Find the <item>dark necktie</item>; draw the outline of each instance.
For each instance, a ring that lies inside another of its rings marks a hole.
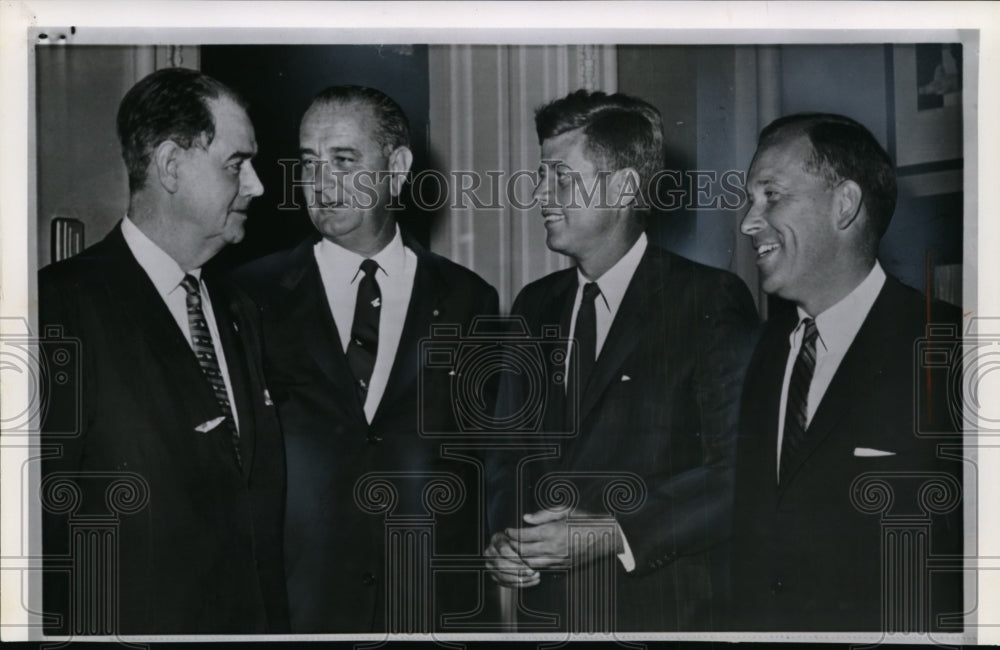
[[[366,259],[359,266],[364,275],[359,283],[350,340],[346,353],[348,364],[357,384],[358,397],[364,406],[377,354],[381,301],[381,291],[374,275],[379,267],[373,259]]]
[[[236,460],[241,465],[239,449],[239,435],[235,423],[224,379],[222,375],[211,336],[203,311],[199,281],[191,275],[186,275],[180,284],[187,293],[186,301],[190,331],[194,352],[203,373],[209,382],[220,410],[225,419],[224,425],[230,434]]]
[[[581,303],[576,318],[574,336],[576,340],[578,369],[575,375],[577,382],[576,386],[577,398],[581,398],[591,374],[596,358],[596,321],[595,300],[601,293],[597,283],[590,282],[584,285]],[[571,381],[573,375],[571,370]]]
[[[816,343],[818,332],[814,319],[807,318],[803,320],[804,328],[803,340],[798,354],[794,363],[788,389],[779,473],[779,481],[784,480],[790,468],[790,463],[800,449],[806,432],[808,395],[814,372],[816,359]]]

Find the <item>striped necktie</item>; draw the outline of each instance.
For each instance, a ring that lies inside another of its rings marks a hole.
[[[235,423],[224,379],[221,372],[210,331],[203,311],[199,280],[187,273],[181,283],[187,294],[186,302],[190,332],[194,351],[201,369],[211,387],[222,414],[225,418],[224,424],[230,435],[238,465],[242,466],[239,450],[239,435]]]

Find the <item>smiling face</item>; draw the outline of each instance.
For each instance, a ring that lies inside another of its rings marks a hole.
[[[609,188],[613,185],[612,177],[605,172],[603,179],[586,149],[587,136],[579,128],[544,140],[541,146],[542,163],[539,168],[539,181],[532,196],[539,203],[547,232],[546,243],[549,249],[571,256],[592,277],[589,267],[601,272],[602,263],[593,264],[610,248],[620,248],[620,241],[626,236],[624,222],[627,217],[607,200]]]
[[[182,152],[183,164],[178,167],[178,207],[175,217],[181,221],[177,228],[195,233],[196,237],[218,251],[227,244],[237,243],[243,239],[247,210],[253,198],[263,194],[263,187],[250,162],[257,149],[253,127],[244,109],[229,99],[221,98],[209,102],[215,126],[215,134],[210,144],[197,143]]]
[[[813,316],[810,305],[825,305],[832,286],[837,284],[836,272],[842,262],[838,260],[842,239],[837,230],[835,191],[826,180],[807,168],[814,152],[806,135],[799,135],[767,144],[757,152],[748,175],[747,190],[751,203],[740,230],[752,238],[764,291],[795,302]]]
[[[395,232],[395,223],[387,207],[393,195],[397,195],[402,183],[390,183],[390,172],[408,171],[411,158],[407,147],[400,147],[387,155],[374,137],[376,125],[368,107],[351,104],[319,104],[310,108],[304,117],[300,129],[300,148],[303,188],[311,221],[324,237],[346,248],[362,253],[375,252],[387,243]]]

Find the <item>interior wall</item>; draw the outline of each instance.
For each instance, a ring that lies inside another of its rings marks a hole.
[[[56,217],[71,217],[85,222],[85,245],[96,243],[124,216],[128,201],[127,179],[115,130],[115,119],[119,101],[137,79],[137,72],[142,66],[138,48],[113,46],[61,47],[36,47],[37,150],[38,158],[38,213],[37,226],[40,267],[52,262],[50,247],[51,220]]]
[[[763,46],[618,46],[619,89],[651,101],[663,113],[667,146],[666,168],[714,173],[719,177],[728,170],[747,171],[759,129],[777,115],[811,111],[842,113],[864,124],[894,157],[897,125],[892,47],[878,44],[853,45]],[[928,259],[933,266],[961,264],[963,222],[961,185],[951,188],[946,181],[959,175],[950,165],[945,172],[932,165],[928,173],[915,175],[913,166],[899,169],[900,192],[896,213],[880,247],[879,258],[886,270],[907,284],[925,291]],[[650,237],[668,249],[699,261],[737,272],[753,290],[757,290],[756,268],[747,259],[746,238],[737,232],[746,202],[731,211],[717,206],[699,207],[698,188],[688,183],[684,204],[697,206],[652,216]],[[960,142],[962,133],[958,129],[946,136],[907,131],[898,138],[952,137]]]

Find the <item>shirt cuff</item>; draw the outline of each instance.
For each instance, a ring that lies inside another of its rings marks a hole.
[[[626,572],[632,572],[635,568],[635,560],[629,544],[624,532],[616,522],[617,532],[622,542],[623,552],[618,554],[617,557],[621,563]]]

